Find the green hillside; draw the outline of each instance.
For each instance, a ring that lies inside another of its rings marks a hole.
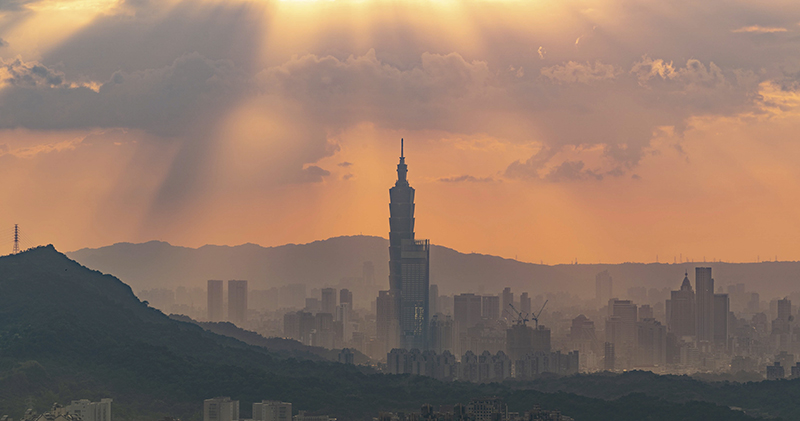
[[[193,324],[173,320],[139,301],[128,286],[113,277],[89,270],[48,246],[0,258],[0,413],[18,418],[29,405],[42,412],[54,402],[64,403],[71,399],[113,397],[115,420],[154,420],[168,414],[188,421],[201,419],[202,399],[219,395],[231,396],[242,401],[242,415],[247,418],[251,402],[274,398],[293,402],[294,408],[327,413],[345,420],[370,419],[382,410],[417,410],[422,403],[445,404],[464,402],[475,396],[496,395],[507,397],[512,410],[522,411],[536,404],[561,411],[580,420],[725,420],[750,419],[742,413],[709,403],[673,403],[636,393],[611,401],[562,393],[546,393],[494,384],[443,383],[427,378],[370,374],[355,367],[333,363],[285,358],[259,347],[207,331]]]

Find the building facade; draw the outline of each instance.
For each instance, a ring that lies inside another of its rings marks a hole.
[[[407,164],[406,166],[401,139],[401,152],[400,161],[397,166],[397,180],[394,187],[390,188],[389,280],[390,288],[396,301],[395,317],[398,321],[400,345],[407,349],[427,349],[429,314],[429,265],[430,253],[428,240],[416,240],[414,231],[415,191],[407,181]]]
[[[240,326],[246,322],[248,305],[248,281],[244,280],[228,280],[228,320],[238,326]]]
[[[207,301],[208,321],[213,322],[217,322],[222,321],[224,316],[223,311],[223,281],[219,280],[208,280],[207,285]]]

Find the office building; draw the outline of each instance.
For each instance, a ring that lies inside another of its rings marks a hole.
[[[714,339],[714,308],[714,281],[712,277],[711,268],[707,267],[696,267],[695,291],[695,301],[696,335],[698,341],[705,341],[712,342]]]
[[[336,297],[337,293],[335,288],[323,288],[321,291],[321,312],[330,314],[335,315],[335,310],[337,306],[337,301]]]
[[[652,318],[646,318],[641,321],[637,322],[637,343],[638,341],[636,364],[639,367],[666,366],[667,336],[666,327],[659,322]]]
[[[223,321],[224,314],[223,313],[223,281],[219,280],[208,280],[207,285],[207,299],[208,321],[213,322],[218,322]]]
[[[473,399],[468,403],[466,413],[474,421],[508,421],[508,407],[502,399],[497,397],[492,397],[488,398]]]
[[[439,293],[438,289],[438,285],[430,285],[429,298],[429,310],[430,314],[435,315],[440,312],[442,312],[438,307]]]
[[[671,291],[670,299],[666,301],[666,307],[667,327],[669,331],[679,337],[695,336],[696,321],[695,314],[695,294],[692,288],[687,272],[678,291]]]
[[[455,324],[451,316],[439,313],[434,315],[431,320],[429,335],[430,333],[429,349],[440,354],[446,351],[452,352],[455,351],[454,345],[455,339]]]
[[[86,399],[79,400],[75,400],[65,407],[65,412],[68,414],[80,417],[81,421],[112,421],[112,412],[111,407],[112,403],[112,399],[106,398],[101,400],[98,402],[92,402]]]
[[[482,319],[490,321],[495,321],[499,319],[500,315],[500,297],[496,296],[482,296]]]
[[[399,322],[401,345],[407,349],[427,349],[429,318],[429,267],[430,253],[428,240],[416,240],[414,230],[414,213],[415,209],[414,198],[415,190],[408,184],[407,171],[401,139],[401,152],[400,161],[397,166],[397,180],[394,187],[390,188],[390,221],[389,272],[390,290],[394,292],[395,299],[399,301],[396,307]]]
[[[609,302],[609,301],[613,296],[612,278],[608,271],[606,270],[601,272],[596,275],[596,299],[599,305],[601,306]]]
[[[239,421],[239,400],[232,400],[228,397],[218,397],[211,399],[206,399],[204,402],[204,416],[203,421]]]
[[[530,315],[531,313],[531,299],[526,291],[520,295],[520,306],[518,310],[525,316]]]
[[[713,323],[714,327],[714,344],[727,350],[729,333],[728,323],[730,310],[730,303],[728,294],[713,294],[714,304],[713,309],[714,319]]]
[[[615,371],[615,347],[613,343],[609,342],[604,342],[604,370],[611,371]]]
[[[502,299],[500,313],[502,318],[510,321],[516,319],[516,312],[510,307],[514,305],[514,295],[510,287],[505,287],[502,293]]]
[[[397,313],[396,306],[399,301],[395,296],[393,291],[380,291],[376,304],[376,336],[383,348],[383,353],[387,352],[392,349],[399,347],[399,322],[397,318]]]
[[[248,303],[248,281],[244,280],[230,280],[228,283],[228,320],[236,325],[241,326],[246,322]]]
[[[482,297],[471,293],[454,296],[454,319],[458,332],[464,332],[469,328],[473,327],[481,321],[482,313]]]
[[[292,421],[292,404],[286,402],[263,400],[265,401],[253,403],[252,408],[252,416],[254,421]]]
[[[353,293],[348,289],[342,289],[341,288],[339,296],[340,295],[339,301],[340,305],[343,304],[348,304],[351,309],[353,308]]]
[[[374,265],[372,261],[367,261],[363,263],[362,271],[362,275],[364,282],[365,286],[372,286],[376,285],[375,272]]]

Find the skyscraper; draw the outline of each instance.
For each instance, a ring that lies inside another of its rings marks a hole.
[[[606,269],[605,271],[601,272],[596,275],[596,299],[599,306],[605,305],[612,298],[613,294],[612,281],[612,277]]]
[[[505,319],[512,320],[516,318],[514,312],[510,307],[510,305],[514,305],[514,295],[510,287],[505,287],[502,293],[502,301],[500,311],[500,316]]]
[[[439,296],[438,289],[438,285],[432,284],[434,285],[430,285],[429,298],[429,311],[431,315],[435,315],[440,311],[438,308],[438,302]]]
[[[248,282],[245,280],[228,280],[228,320],[236,325],[241,326],[246,320],[247,309]]]
[[[213,322],[218,322],[223,320],[223,281],[219,280],[208,280],[207,287],[207,301],[208,321]]]
[[[695,312],[696,322],[696,333],[698,341],[713,341],[714,337],[714,282],[710,267],[696,267],[696,294],[695,298],[696,306]]]
[[[376,335],[378,339],[384,347],[384,352],[388,352],[393,349],[399,346],[399,321],[397,317],[397,311],[396,307],[400,301],[394,295],[394,291],[391,290],[387,291],[379,291],[379,295],[376,304]]]
[[[689,336],[694,336],[696,327],[695,306],[695,294],[692,288],[687,271],[679,291],[671,291],[671,298],[666,302],[667,322],[668,330],[673,333],[678,337]]]
[[[463,332],[479,323],[481,319],[482,309],[482,303],[481,296],[469,293],[454,296],[454,318],[458,332]]]
[[[482,296],[482,318],[492,321],[498,320],[501,312],[500,307],[500,297],[496,296]]]
[[[530,315],[531,311],[531,299],[526,291],[520,295],[520,306],[518,310],[525,315]]]
[[[408,182],[402,140],[401,141],[401,154],[397,170],[398,178],[394,187],[390,188],[390,248],[389,273],[390,288],[395,294],[395,298],[399,300],[397,317],[399,321],[401,345],[407,349],[427,349],[429,313],[429,240],[415,240],[414,228],[415,192]]]
[[[375,270],[374,265],[372,261],[367,261],[363,263],[362,275],[364,282],[364,286],[375,286]]]
[[[321,291],[322,300],[321,301],[321,311],[335,316],[337,303],[336,296],[336,288],[323,288]]]
[[[728,326],[728,318],[730,310],[730,302],[728,294],[714,294],[713,297],[714,305],[713,309],[714,319],[714,333],[713,337],[716,345],[727,349],[727,345],[729,333]]]

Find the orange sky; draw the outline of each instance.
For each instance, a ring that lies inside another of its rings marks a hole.
[[[417,189],[417,236],[457,249],[544,263],[650,261],[672,262],[676,258],[711,261],[800,260],[800,244],[796,241],[800,203],[800,44],[800,5],[786,1],[766,5],[747,2],[568,1],[412,0],[403,1],[15,0],[0,2],[0,190],[0,233],[19,222],[27,245],[52,243],[62,250],[159,239],[182,245],[258,243],[267,246],[357,234],[388,236],[388,188],[394,183],[400,137],[405,138],[410,183]]]

